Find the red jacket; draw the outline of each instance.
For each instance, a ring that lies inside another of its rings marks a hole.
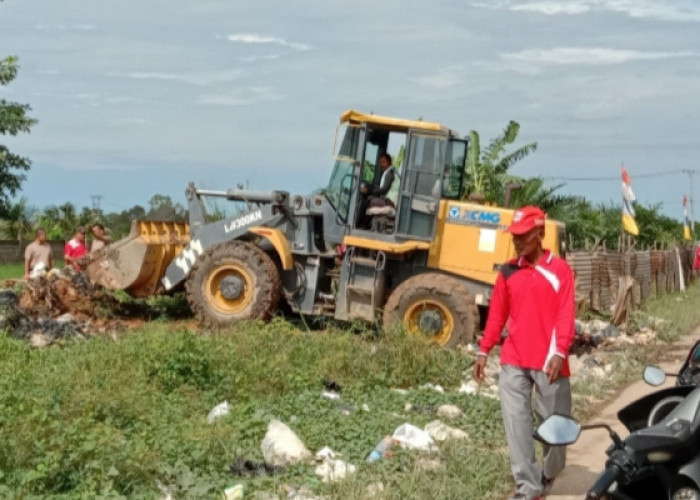
[[[516,366],[529,369],[543,370],[551,357],[557,354],[565,360],[561,376],[569,376],[568,353],[574,338],[574,327],[575,313],[573,273],[566,261],[545,250],[538,263],[533,267],[524,258],[514,259],[502,266],[493,290],[487,323],[480,345],[480,354],[487,355],[499,341],[504,326],[508,323],[508,335],[501,349],[501,364]]]
[[[87,248],[85,244],[80,242],[74,238],[65,243],[64,249],[64,254],[71,259],[71,265],[77,270],[81,270],[81,266],[76,262],[74,260],[84,256],[87,254]]]
[[[700,246],[699,244],[696,248],[695,253],[693,266],[693,270],[700,270]]]

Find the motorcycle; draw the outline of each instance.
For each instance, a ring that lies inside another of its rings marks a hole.
[[[668,415],[691,391],[695,387],[700,386],[700,339],[691,348],[678,374],[666,373],[659,368],[651,366],[645,367],[643,377],[648,384],[658,386],[664,383],[667,376],[677,377],[675,386],[652,393],[633,402],[618,412],[618,418],[630,432],[655,425]]]
[[[535,438],[549,445],[568,445],[576,441],[583,430],[606,428],[613,444],[606,450],[607,458],[605,468],[587,494],[586,499],[593,500],[605,498],[630,500],[639,499],[700,500],[700,340],[693,347],[680,370],[676,385],[645,396],[630,404],[618,412],[618,417],[630,433],[624,440],[607,424],[582,425],[570,416],[551,415],[535,430]],[[647,366],[644,371],[644,380],[651,385],[661,385],[665,380],[667,374],[657,367]]]

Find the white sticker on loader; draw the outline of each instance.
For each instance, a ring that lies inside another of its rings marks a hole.
[[[258,210],[252,213],[244,215],[238,218],[233,220],[229,223],[224,226],[224,232],[228,233],[246,226],[258,221],[262,220],[262,214],[260,210]]]
[[[202,255],[203,249],[200,240],[192,240],[185,248],[179,256],[174,259],[175,265],[181,269],[187,275],[198,256]]]

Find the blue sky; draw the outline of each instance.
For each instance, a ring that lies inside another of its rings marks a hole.
[[[244,181],[254,189],[284,189],[303,194],[325,185],[330,172],[333,137],[339,115],[348,107],[379,114],[439,121],[465,135],[472,129],[479,131],[483,145],[512,119],[521,122],[520,143],[538,141],[538,151],[512,169],[515,175],[540,176],[566,184],[562,191],[604,202],[620,200],[619,164],[626,164],[639,202],[662,203],[667,214],[680,219],[682,194],[689,193],[688,177],[676,171],[699,168],[700,139],[696,127],[700,106],[700,2],[642,0],[492,1],[422,0],[287,1],[166,0],[6,0],[0,4],[0,55],[18,55],[21,68],[18,78],[0,91],[0,97],[30,104],[39,123],[29,135],[0,138],[12,150],[34,160],[22,194],[38,207],[70,201],[79,206],[91,205],[90,195],[102,195],[102,209],[112,211],[146,203],[153,193],[164,193],[181,202],[189,180],[206,189],[224,189]],[[700,176],[695,177],[696,218],[700,218]],[[611,177],[602,181],[565,181],[583,177]]]

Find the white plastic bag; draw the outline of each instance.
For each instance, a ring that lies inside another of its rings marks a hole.
[[[394,431],[393,438],[403,448],[420,450],[425,451],[434,451],[436,448],[434,441],[427,432],[409,423],[405,423],[400,426]]]
[[[299,463],[313,458],[310,452],[304,444],[288,426],[277,420],[271,420],[266,434],[261,444],[261,449],[265,462],[270,465],[277,466],[287,466]]]
[[[214,422],[218,418],[225,415],[229,414],[231,409],[230,405],[228,401],[223,401],[223,402],[215,406],[209,413],[207,417],[207,422],[210,424]]]

